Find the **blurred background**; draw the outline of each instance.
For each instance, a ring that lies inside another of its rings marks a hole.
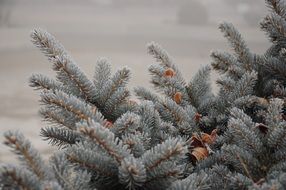
[[[55,76],[51,70],[51,65],[40,51],[31,44],[29,35],[32,29],[38,27],[46,29],[60,41],[90,78],[92,77],[96,60],[101,57],[107,57],[110,61],[114,70],[126,65],[132,69],[132,78],[129,85],[131,91],[134,86],[145,86],[150,87],[147,67],[156,60],[146,53],[146,43],[153,41],[160,43],[169,53],[188,81],[201,66],[211,63],[210,54],[211,50],[229,50],[227,43],[217,28],[218,24],[223,21],[232,22],[239,30],[253,52],[260,53],[265,51],[269,45],[267,39],[259,28],[259,22],[266,14],[267,9],[264,4],[264,0],[120,0],[0,0],[0,141],[3,141],[3,132],[9,129],[22,131],[42,153],[47,156],[51,151],[51,147],[39,137],[40,128],[46,125],[38,116],[39,102],[38,93],[28,86],[28,78],[33,73],[41,73],[51,76]],[[10,153],[8,148],[0,144],[0,162],[15,162],[15,157]],[[213,74],[213,81],[217,75]]]

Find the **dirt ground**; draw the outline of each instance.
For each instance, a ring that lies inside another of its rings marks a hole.
[[[42,73],[50,76],[54,75],[51,69],[51,65],[40,51],[31,44],[29,35],[31,30],[36,27],[41,27],[46,29],[57,37],[64,45],[88,76],[92,77],[96,60],[101,57],[107,57],[112,64],[114,70],[126,65],[132,69],[132,76],[129,86],[131,90],[135,86],[152,86],[148,83],[150,78],[147,71],[148,66],[155,61],[146,51],[146,43],[153,41],[160,43],[170,53],[188,81],[201,66],[211,63],[210,54],[211,50],[228,49],[227,42],[217,28],[218,23],[224,20],[230,21],[239,28],[252,51],[259,53],[264,51],[268,46],[267,39],[257,26],[246,25],[237,15],[226,7],[221,0],[203,0],[204,4],[208,6],[210,17],[209,24],[197,26],[176,24],[176,13],[178,8],[172,4],[161,6],[111,6],[111,1],[68,1],[64,0],[58,1],[51,0],[47,1],[19,0],[6,7],[10,10],[8,23],[0,28],[0,141],[3,142],[3,133],[7,130],[21,130],[26,137],[30,139],[35,147],[46,156],[50,154],[52,149],[39,135],[40,128],[47,125],[38,117],[39,101],[38,93],[28,86],[28,78],[33,73]],[[11,156],[10,149],[0,144],[0,162],[15,162],[15,156]],[[215,84],[214,79],[217,75],[213,74],[213,84]]]

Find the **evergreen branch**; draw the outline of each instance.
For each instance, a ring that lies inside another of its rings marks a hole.
[[[271,155],[278,163],[280,162],[284,162],[286,161],[285,157],[286,153],[286,149],[285,148],[286,144],[285,139],[280,146],[280,143],[278,147],[276,147],[276,149],[273,155]],[[285,171],[285,170],[281,168],[281,170]]]
[[[237,64],[237,61],[235,57],[228,53],[224,52],[219,52],[215,51],[211,53],[211,57],[213,61],[211,64],[214,69],[219,71],[219,72],[223,74],[228,71],[229,67],[233,65]]]
[[[57,75],[57,79],[63,83],[65,85],[69,87],[72,93],[73,94],[81,98],[90,102],[93,102],[94,100],[98,95],[93,84],[87,77],[78,67],[75,63],[66,56],[60,56],[62,57],[58,57],[54,64],[53,70],[54,69],[58,73]]]
[[[111,115],[118,105],[119,105],[125,102],[130,95],[129,91],[123,87],[119,88],[118,88],[105,103],[104,112],[107,115]]]
[[[142,129],[148,131],[146,130],[147,128],[151,129],[159,126],[161,122],[160,116],[158,112],[155,107],[154,103],[156,103],[157,102],[146,101],[142,101],[138,110],[138,114],[141,116],[140,119],[140,124]]]
[[[103,127],[97,123],[93,121],[89,121],[89,124],[83,124],[79,125],[79,132],[91,139],[94,142],[99,146],[111,157],[119,163],[123,160],[124,157],[130,156],[130,154],[128,150],[127,151],[127,147],[123,146],[122,141],[117,138],[115,138],[114,134],[108,129]]]
[[[187,89],[189,97],[191,103],[194,107],[198,108],[202,107],[203,100],[206,99],[211,98],[213,95],[211,91],[210,76],[211,68],[208,66],[204,66],[206,67],[201,68],[196,74],[188,85]],[[198,110],[201,111],[206,111],[204,110]]]
[[[267,108],[269,103],[267,99],[258,97],[253,95],[246,95],[248,96],[243,96],[235,100],[233,106],[234,106],[240,109],[246,108],[250,108],[254,106],[258,106],[264,109],[266,109]]]
[[[75,90],[74,92],[77,96],[81,97],[86,100],[93,101],[94,97],[97,97],[97,93],[92,82],[88,80],[85,74],[81,71],[68,54],[64,48],[52,35],[45,31],[41,29],[35,29],[31,34],[32,40],[35,45],[41,49],[54,64],[53,69],[58,72],[57,78],[64,84]]]
[[[240,170],[245,173],[247,177],[253,180],[254,180],[253,175],[252,177],[253,172],[255,174],[258,172],[262,172],[257,169],[260,167],[259,161],[251,154],[251,153],[246,150],[244,150],[241,148],[235,145],[229,145],[225,146],[221,149],[227,154],[224,156],[228,157],[227,159],[228,161],[232,160],[238,164],[238,166],[233,166],[240,168],[236,170]],[[234,158],[229,158],[227,155],[228,155]]]
[[[42,50],[44,54],[48,57],[49,60],[53,60],[54,59],[58,56],[62,55],[66,55],[68,54],[64,48],[55,38],[55,37],[50,34],[44,30],[39,28],[38,29],[34,29],[31,34],[32,41],[38,48]]]
[[[159,65],[151,65],[149,68],[149,72],[151,73],[152,77],[152,81],[151,81],[156,89],[163,91],[164,93],[165,94],[173,100],[176,93],[180,93],[180,98],[177,102],[177,104],[184,105],[186,105],[188,100],[188,95],[185,86],[186,85],[185,82],[180,81],[176,76],[175,71],[173,76],[170,76],[166,75],[166,71],[168,74],[168,69],[165,69],[163,66]]]
[[[140,160],[137,160],[133,157],[127,157],[122,161],[120,166],[119,169],[119,182],[126,185],[129,189],[136,189],[144,184],[146,180],[146,170],[143,164]]]
[[[34,74],[36,75],[32,75],[29,80],[30,84],[30,86],[35,88],[37,90],[63,90],[63,88],[60,83],[43,75],[39,74]]]
[[[139,99],[143,100],[147,100],[152,102],[156,102],[160,100],[160,97],[154,93],[143,87],[136,87],[134,90],[134,91],[137,97],[138,95]]]
[[[219,72],[221,74],[225,74],[235,80],[237,80],[243,75],[245,71],[240,65],[241,65],[234,56],[228,53],[224,52],[212,52],[211,56],[213,61],[212,62],[211,64],[213,68]]]
[[[207,172],[213,173],[215,175],[210,176],[210,181],[214,181],[213,182],[211,185],[211,187],[218,189],[246,189],[251,185],[253,184],[253,181],[244,175],[239,173],[233,172],[230,171],[227,167],[220,165],[216,165]]]
[[[162,89],[167,86],[166,85],[165,83],[170,81],[170,79],[164,76],[165,69],[160,65],[159,65],[154,64],[149,66],[148,71],[151,73],[152,77],[152,78],[151,82],[155,88]],[[174,75],[176,74],[172,74]],[[173,77],[175,76],[171,76]]]
[[[234,101],[234,100],[243,96],[250,95],[252,94],[254,85],[256,84],[257,78],[257,73],[254,71],[250,72],[252,73],[248,73],[248,72],[243,75],[239,81],[238,80],[234,88],[232,94],[230,97],[230,101]]]
[[[245,72],[245,69],[238,65],[233,65],[229,67],[227,75],[236,80],[237,80],[241,77],[242,77]]]
[[[284,122],[282,123],[276,124],[269,132],[269,134],[267,134],[267,142],[270,147],[275,149],[278,150],[284,146],[285,145],[286,133],[286,123]]]
[[[169,138],[161,144],[159,144],[147,151],[142,155],[142,159],[146,167],[147,171],[152,171],[162,163],[170,161],[177,161],[183,158],[187,152],[187,148],[185,143],[182,139],[176,138]]]
[[[124,87],[127,83],[130,77],[130,73],[131,73],[129,68],[125,67],[117,71],[111,79],[112,84],[110,88],[111,89],[111,93],[110,93],[111,95],[113,91],[114,92],[117,89],[121,87]]]
[[[171,185],[172,186],[167,189],[169,190],[184,190],[195,189],[199,190],[210,189],[209,180],[209,179],[208,175],[204,172],[200,172],[199,174],[197,173],[190,174],[188,177],[182,180],[178,180]]]
[[[24,168],[21,168],[10,165],[4,165],[0,166],[0,188],[4,190],[5,189],[11,189],[34,190],[39,190],[41,189],[41,185],[38,179],[38,177],[28,170]]]
[[[239,109],[235,107],[233,107],[230,111],[230,115],[235,119],[237,119],[243,122],[241,123],[244,124],[250,129],[253,129],[255,127],[255,123],[253,122],[251,117],[244,113],[245,112],[241,109]]]
[[[156,106],[161,116],[164,120],[173,122],[174,125],[178,125],[184,122],[185,120],[186,122],[188,117],[185,113],[183,109],[183,108],[176,104],[177,103],[170,99],[168,99],[166,97],[165,101],[159,102],[156,105]]]
[[[225,76],[225,77],[217,79],[216,82],[217,84],[221,86],[220,91],[225,93],[229,93],[233,92],[236,85],[236,81],[233,79],[227,76]]]
[[[66,153],[61,152],[56,154],[55,154],[51,157],[50,162],[52,166],[52,168],[55,174],[57,181],[63,188],[64,189],[69,190],[73,190],[90,189],[88,182],[90,181],[91,177],[86,171],[75,171],[75,169],[72,164],[68,161]],[[79,179],[78,176],[82,180],[77,180]]]
[[[286,37],[286,22],[285,18],[281,17],[281,16],[274,13],[273,14],[266,16],[262,22],[260,23],[262,30],[264,30],[269,36],[272,42],[276,43],[279,41],[284,41]]]
[[[51,176],[49,172],[49,168],[47,167],[46,166],[43,160],[40,156],[38,151],[33,148],[28,140],[26,140],[22,134],[18,132],[17,132],[8,131],[4,134],[5,138],[4,144],[12,148],[14,152],[18,155],[20,160],[25,163],[28,167],[27,169],[31,170],[38,178],[42,180],[45,179],[49,179],[53,177],[54,176]]]
[[[173,67],[173,62],[170,57],[166,50],[165,50],[158,44],[154,42],[150,42],[147,46],[148,53],[153,56],[156,60],[156,61],[160,62],[161,65],[167,68],[171,68],[176,69],[174,68]]]
[[[72,95],[69,95],[63,92],[59,91],[54,91],[56,92],[49,92],[41,94],[41,101],[45,104],[52,106],[54,106],[57,108],[62,108],[67,111],[71,113],[76,117],[83,120],[93,119],[98,122],[103,124],[104,122],[103,116],[101,114],[97,109],[95,106],[91,105]]]
[[[115,122],[117,118],[121,117],[124,113],[128,112],[132,112],[136,113],[138,109],[138,104],[134,101],[128,98],[127,100],[122,101],[119,105],[115,106],[114,110],[113,111],[112,115],[109,116],[111,122]]]
[[[230,183],[231,189],[246,189],[254,183],[252,179],[251,179],[246,176],[239,173],[235,173],[232,175],[228,175],[228,176]]]
[[[87,162],[85,157],[84,160],[76,157],[74,156],[76,155],[67,155],[67,159],[72,163],[76,164],[86,169],[88,169],[92,171],[96,171],[100,174],[106,176],[113,177],[114,175],[115,174],[111,174],[110,171],[106,172],[105,172],[102,170],[100,168],[98,164],[99,163],[89,163],[88,160]]]
[[[85,143],[76,145],[69,148],[66,153],[67,159],[68,160],[72,163],[77,165],[81,167],[97,173],[101,175],[101,177],[105,176],[106,177],[111,178],[117,175],[117,163],[113,161],[113,159],[106,156],[92,149],[85,147],[86,143],[88,143],[89,142],[85,142]]]
[[[285,80],[286,78],[286,73],[285,75],[286,69],[286,67],[282,60],[279,59],[275,57],[265,56],[257,56],[258,64],[268,73],[270,73],[273,78],[282,79],[280,80]]]
[[[149,42],[151,43],[147,44],[148,53],[154,57],[159,63],[160,61],[160,65],[163,66],[164,69],[172,68],[175,72],[175,78],[184,86],[185,83],[181,73],[180,72],[173,62],[171,58],[167,52],[158,44],[154,42]]]
[[[266,0],[266,4],[267,3],[269,8],[271,9],[279,15],[284,18],[286,18],[286,6],[284,1],[282,0]]]
[[[111,80],[110,79],[111,71],[109,62],[104,58],[102,58],[97,61],[95,69],[94,80],[95,88],[99,91],[100,91],[102,87],[106,85],[107,81]]]
[[[242,38],[241,34],[237,31],[233,25],[229,23],[222,23],[221,25],[220,23],[219,29],[223,32],[225,37],[227,38],[235,52],[238,57],[238,61],[245,63],[243,65],[246,71],[250,71],[252,70],[252,66],[251,64],[252,60],[252,56],[250,52],[248,47],[247,47],[246,43]]]
[[[130,112],[126,112],[119,118],[118,118],[114,124],[114,127],[111,129],[113,133],[120,136],[123,134],[134,134],[137,129],[139,128],[140,120],[140,116],[134,113]]]
[[[55,171],[55,175],[58,182],[66,189],[70,189],[74,190],[73,186],[69,181],[70,174],[69,173],[71,168],[67,162],[64,154],[59,153],[52,156],[50,161],[52,164],[52,169]]]
[[[249,126],[240,119],[230,118],[228,126],[229,130],[229,133],[233,135],[233,141],[242,147],[246,146],[250,150],[253,152],[260,153],[263,147],[263,145],[260,139],[256,133],[253,130],[252,126]],[[232,109],[231,112],[233,113],[240,109]]]
[[[164,187],[164,186],[168,186],[168,184],[172,182],[176,179],[180,178],[182,175],[183,167],[178,165],[177,163],[169,162],[164,162],[160,164],[155,168],[151,171],[148,171],[147,179],[145,185],[145,186],[149,187],[148,186],[152,187],[153,185],[157,183],[159,187],[160,182],[157,181],[160,181],[164,183],[165,184],[160,184]],[[162,188],[164,189],[166,188]]]
[[[72,114],[63,109],[58,109],[60,110],[45,108],[41,108],[39,111],[39,113],[43,119],[45,121],[49,122],[49,123],[54,125],[67,127],[69,129],[74,130],[75,128],[75,123],[79,120],[76,120],[74,119]]]
[[[125,86],[128,81],[130,77],[130,71],[128,68],[124,68],[122,69],[117,71],[111,79],[106,82],[105,86],[102,86],[101,93],[98,101],[100,105],[104,107],[106,102],[107,101],[112,98],[112,95],[119,89]]]
[[[284,105],[284,101],[280,99],[276,98],[275,99],[271,99],[268,107],[267,110],[268,113],[265,118],[266,124],[270,126],[271,128],[275,128],[281,122],[282,122],[282,110]],[[286,123],[283,123],[285,125]]]
[[[286,164],[285,160],[282,161],[275,164],[270,168],[269,169],[269,173],[273,173],[279,171],[285,171],[286,169]]]
[[[49,182],[45,182],[42,188],[42,189],[47,190],[64,190],[57,182],[53,181],[47,181]]]
[[[142,156],[145,151],[144,143],[145,144],[147,143],[145,142],[144,141],[144,136],[141,134],[126,134],[128,135],[123,135],[122,138],[123,145],[126,145],[128,150],[130,150],[131,154],[132,154],[137,158],[141,156]]]
[[[42,128],[40,133],[44,140],[49,141],[49,144],[58,146],[60,149],[61,147],[65,148],[69,145],[75,144],[76,143],[82,140],[82,137],[76,132],[68,129],[52,127],[45,127],[47,128]]]

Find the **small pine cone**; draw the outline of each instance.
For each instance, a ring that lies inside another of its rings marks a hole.
[[[269,103],[269,101],[267,99],[263,98],[258,98],[257,102],[260,103],[258,104],[264,107],[268,107]]]
[[[191,138],[191,143],[190,144],[191,148],[202,147],[204,147],[204,143],[203,143],[202,139],[200,139],[197,135],[193,135]]]
[[[180,92],[176,92],[173,97],[173,100],[178,104],[180,104],[182,100],[182,93]]]
[[[203,147],[196,147],[196,149],[195,147],[191,153],[193,161],[196,162],[194,161],[199,161],[205,159],[207,157],[208,157],[209,154],[207,148]]]
[[[113,127],[113,123],[109,121],[106,121],[104,125],[106,128],[112,128]]]
[[[214,129],[211,133],[210,135],[206,133],[202,133],[202,141],[207,144],[213,144],[216,139],[217,135],[217,129]]]
[[[217,131],[219,130],[215,129],[211,132],[211,136],[212,138],[216,138],[217,136]]]
[[[198,113],[196,113],[194,117],[195,121],[198,123],[201,121],[202,115]]]
[[[165,70],[164,73],[165,78],[166,77],[170,77],[170,78],[174,77],[176,73],[175,72],[172,68],[169,68]]]

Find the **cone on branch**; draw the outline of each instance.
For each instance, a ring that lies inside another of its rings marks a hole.
[[[211,133],[211,134],[204,133],[198,134],[194,134],[191,138],[189,149],[189,150],[191,157],[192,162],[195,163],[203,159],[207,158],[210,153],[213,152],[209,147],[209,145],[213,144],[215,142],[217,135],[217,129],[214,129]]]
[[[178,104],[180,104],[182,100],[182,93],[180,92],[176,92],[173,97],[174,101]]]
[[[171,78],[175,76],[176,75],[175,71],[171,68],[169,68],[164,71],[164,76],[167,77]]]
[[[194,117],[194,119],[198,124],[200,122],[203,116],[201,115],[203,114],[197,113],[196,113]]]

